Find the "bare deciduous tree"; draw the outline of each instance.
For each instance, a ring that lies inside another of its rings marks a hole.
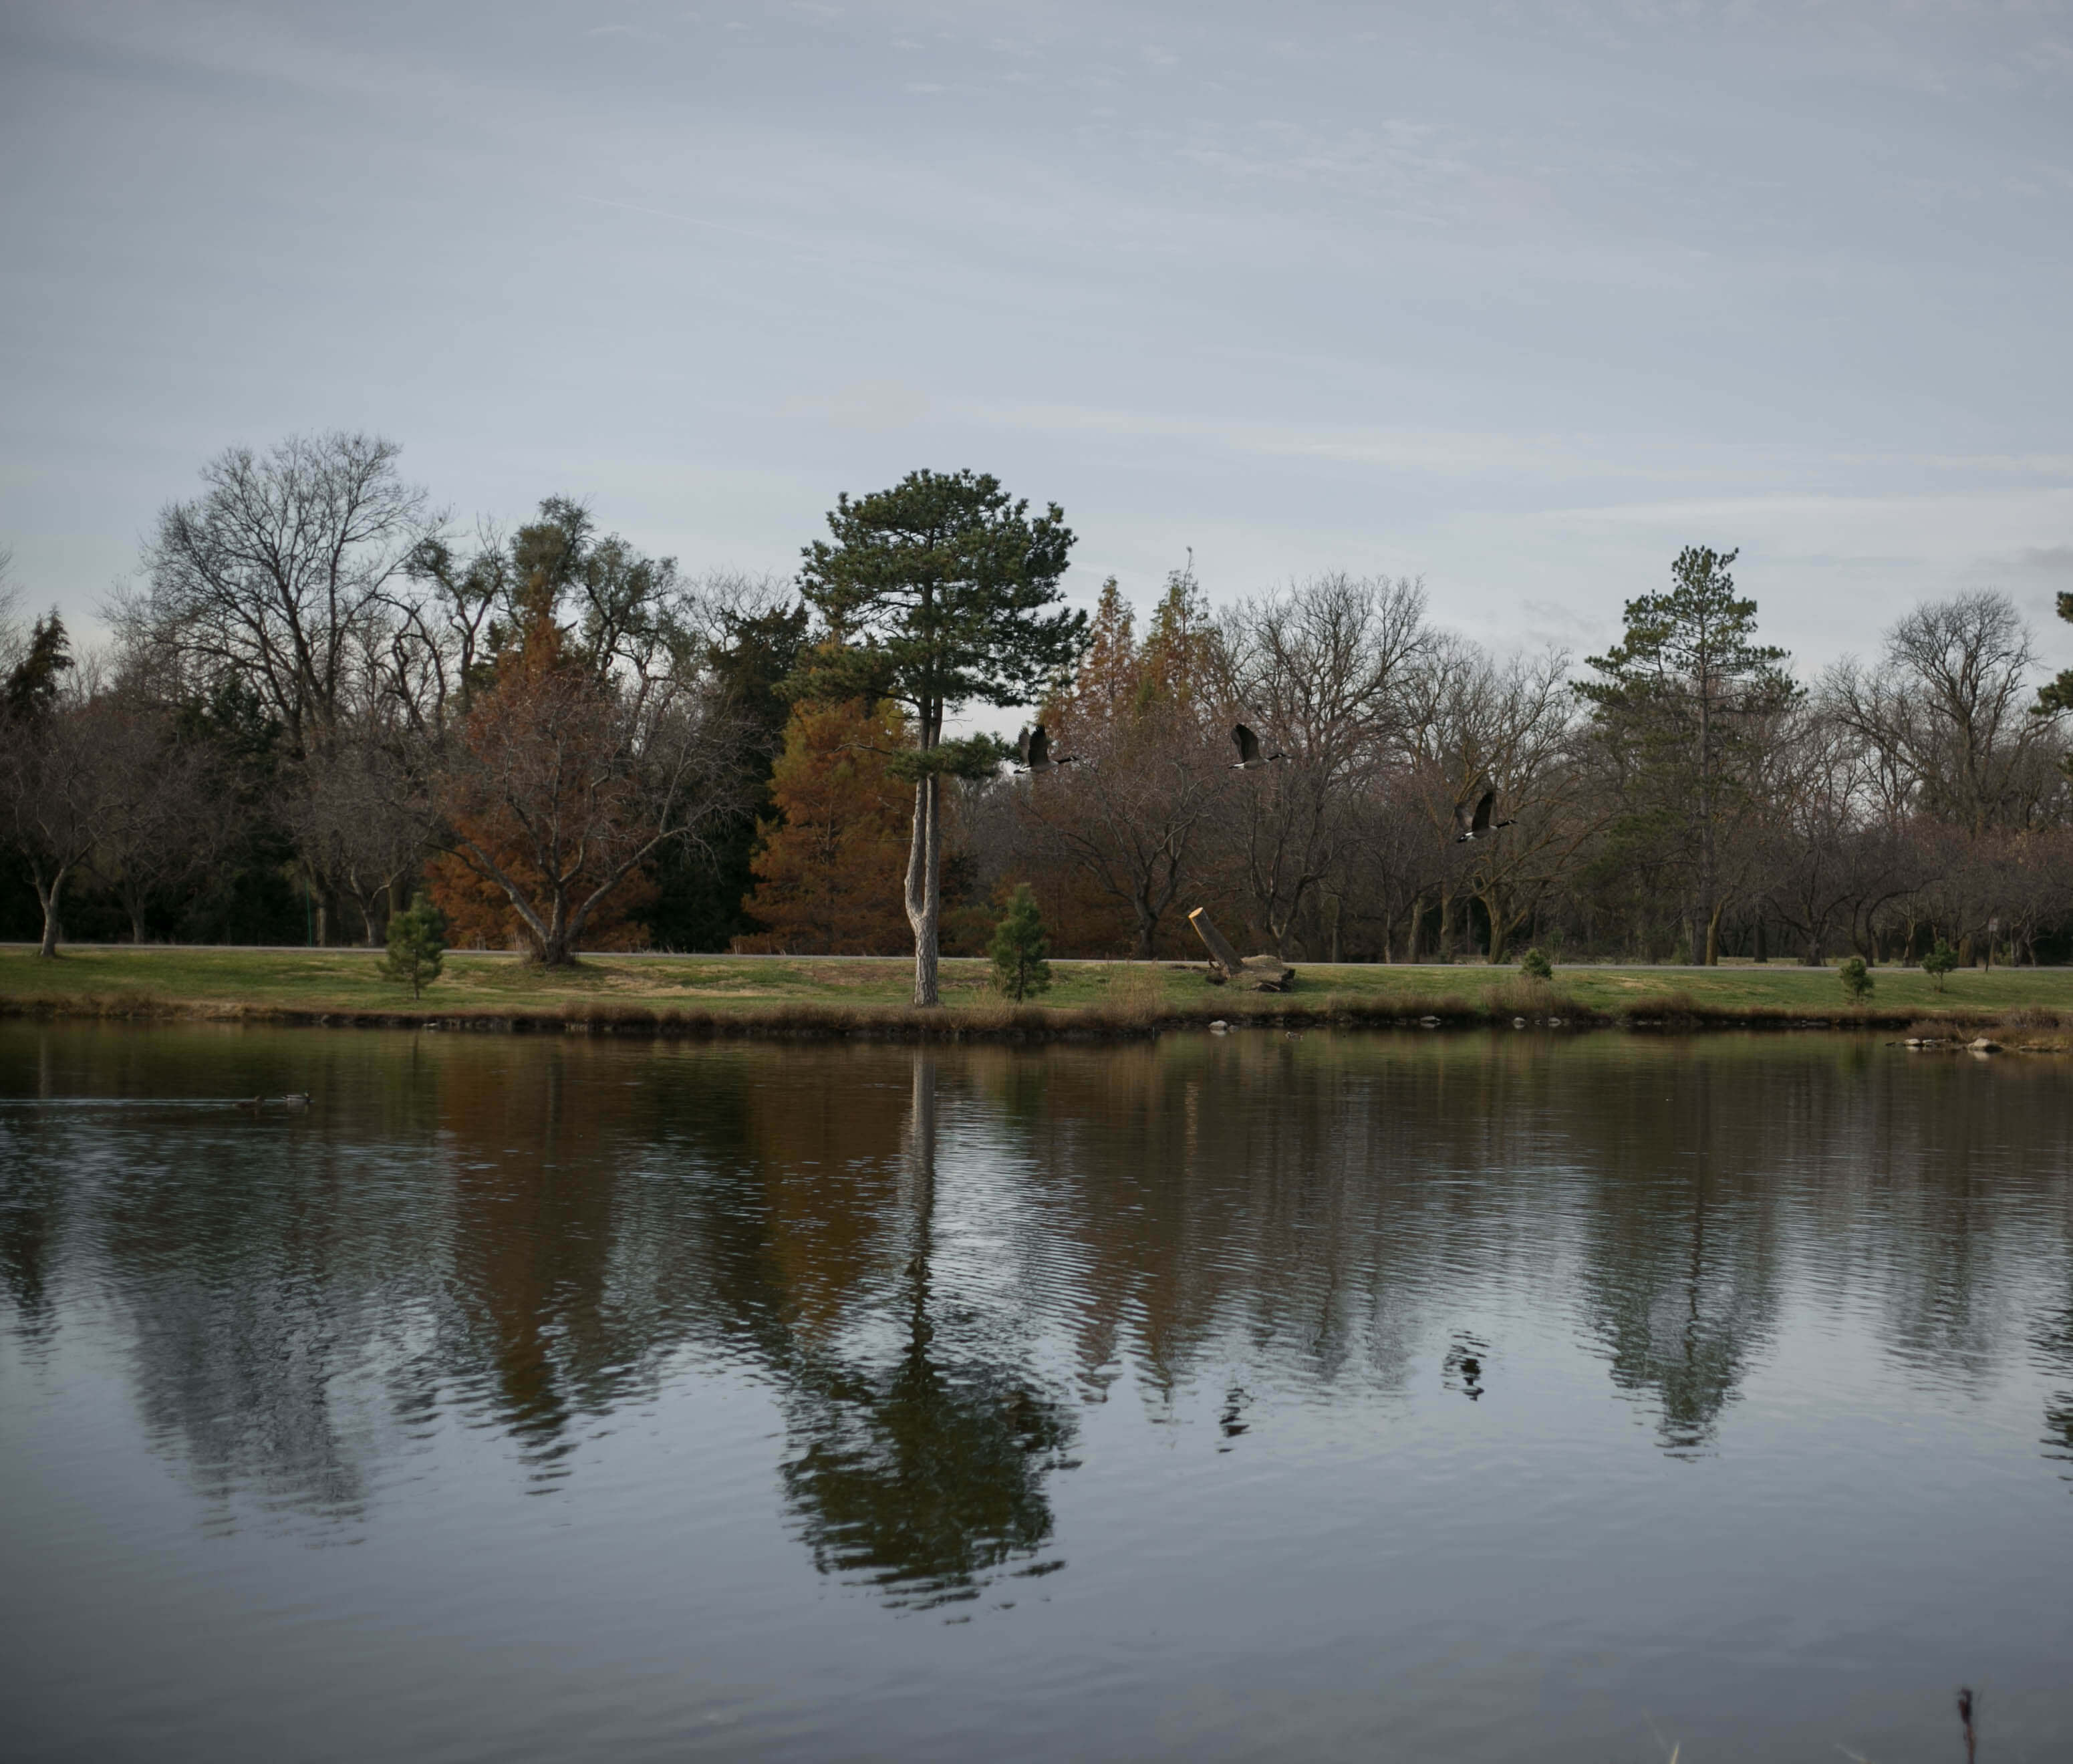
[[[1418,793],[1433,839],[1442,900],[1442,946],[1452,931],[1456,895],[1469,893],[1482,904],[1489,926],[1488,960],[1502,961],[1510,934],[1567,872],[1601,818],[1585,812],[1573,736],[1573,697],[1568,683],[1568,656],[1560,650],[1500,663],[1476,646],[1455,638],[1434,645],[1412,740],[1422,789]],[[1512,822],[1502,836],[1459,848],[1452,842],[1456,810],[1494,789],[1500,815]]]
[[[1403,735],[1407,674],[1431,641],[1421,585],[1335,574],[1314,578],[1281,593],[1239,604],[1222,625],[1230,715],[1251,723],[1286,759],[1247,776],[1230,793],[1226,835],[1242,885],[1278,954],[1286,956],[1293,929],[1313,894],[1347,859],[1355,821],[1348,808],[1389,765]]]
[[[262,455],[245,447],[229,449],[204,468],[204,494],[166,507],[144,556],[149,582],[143,596],[118,608],[125,625],[154,629],[211,675],[235,678],[258,690],[268,710],[282,721],[298,758],[323,741],[343,711],[370,692],[367,658],[377,645],[392,586],[439,523],[424,491],[401,478],[396,444],[374,436],[341,431],[288,439]]]
[[[92,869],[115,896],[130,920],[133,942],[148,941],[146,913],[153,901],[199,874],[223,832],[224,808],[214,789],[209,756],[200,744],[188,736],[167,704],[138,681],[117,686],[85,712],[105,794],[99,838],[92,854]]]
[[[336,732],[332,743],[305,762],[287,806],[287,818],[307,864],[352,900],[360,916],[367,946],[377,946],[397,889],[419,865],[431,830],[422,768],[414,768],[402,752],[408,734],[363,726]]]
[[[68,694],[35,719],[10,717],[0,731],[0,826],[23,856],[43,915],[39,955],[47,958],[57,956],[65,886],[92,855],[108,824],[110,802],[105,751],[89,707],[81,698]]]
[[[2054,763],[2066,741],[2063,716],[2034,711],[2039,662],[2031,636],[2012,602],[2004,595],[1987,591],[1918,607],[1886,633],[1881,668],[1873,673],[1848,662],[1830,671],[1823,684],[1837,713],[1874,747],[1888,795],[1979,836],[1994,826],[2019,827],[2036,823],[2046,803],[2064,787]]]

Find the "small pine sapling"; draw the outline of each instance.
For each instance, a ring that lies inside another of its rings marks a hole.
[[[1923,971],[1931,976],[1939,993],[1943,992],[1947,977],[1958,965],[1958,954],[1946,940],[1939,937],[1931,950],[1923,957],[1921,966]]]
[[[1862,956],[1853,955],[1840,963],[1838,969],[1838,977],[1846,994],[1853,1004],[1861,1004],[1871,997],[1875,989],[1875,983]]]
[[[1028,884],[1019,884],[988,947],[999,990],[1019,1004],[1027,996],[1048,990],[1052,980],[1048,962],[1049,942],[1037,902]]]
[[[1519,966],[1522,974],[1529,978],[1543,981],[1552,980],[1553,965],[1548,955],[1541,950],[1536,947],[1529,950],[1521,958]]]
[[[414,896],[410,909],[392,915],[389,929],[387,955],[381,966],[385,979],[411,985],[414,1000],[421,996],[422,987],[437,979],[442,971],[446,923],[443,914],[420,893]]]

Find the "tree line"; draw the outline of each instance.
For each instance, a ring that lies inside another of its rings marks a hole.
[[[381,439],[340,432],[224,453],[160,516],[101,652],[77,655],[60,618],[0,616],[0,931],[37,938],[371,945],[419,887],[444,910],[456,945],[521,948],[551,965],[586,947],[917,954],[916,1000],[934,1002],[938,952],[978,953],[1018,886],[1030,887],[1059,954],[1193,956],[1186,910],[1205,905],[1239,938],[1291,960],[1509,961],[1530,942],[1564,958],[1913,960],[1946,939],[1968,961],[2063,959],[2073,926],[2073,799],[2064,763],[2073,675],[2045,680],[2032,635],[2006,596],[1987,591],[1918,606],[1897,619],[1874,653],[1802,677],[1735,585],[1733,551],[1687,548],[1662,588],[1627,602],[1621,639],[1601,655],[1492,652],[1435,622],[1421,583],[1329,573],[1212,608],[1189,565],[1173,571],[1143,620],[1111,579],[1089,618],[1061,603],[1074,536],[1056,505],[1034,512],[983,474],[925,472],[836,506],[793,580],[681,571],[600,529],[581,501],[550,496],[522,525],[460,533]],[[1052,761],[1018,769],[1008,744],[955,729],[987,707],[1037,706]],[[1490,792],[1501,826],[1460,839],[1464,807]],[[1260,740],[1259,764],[1241,769],[1231,732],[1243,722]]]

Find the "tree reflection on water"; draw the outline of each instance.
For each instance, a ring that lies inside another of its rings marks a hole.
[[[2069,1303],[2063,1313],[2050,1320],[2037,1337],[2035,1346],[2055,1375],[2068,1380],[2068,1388],[2054,1391],[2045,1406],[2043,1445],[2046,1457],[2067,1467],[2063,1473],[2073,1482],[2073,1303]]]
[[[681,1368],[739,1374],[770,1391],[784,1429],[777,1472],[792,1525],[817,1566],[905,1608],[973,1597],[992,1578],[1052,1567],[1053,1476],[1070,1463],[1082,1412],[1124,1380],[1162,1424],[1197,1398],[1216,1449],[1244,1453],[1272,1440],[1290,1403],[1396,1403],[1420,1371],[1501,1415],[1517,1382],[1477,1303],[1524,1307],[1549,1337],[1581,1338],[1673,1456],[1712,1450],[1751,1373],[1775,1348],[1788,1292],[1877,1317],[1879,1345],[1906,1376],[1976,1389],[2021,1329],[2050,1375],[2044,1454],[2073,1465],[2073,1309],[2034,1321],[2042,1283],[2063,1280],[2067,1194],[2056,1087],[1971,1064],[1902,1066],[1851,1043],[1752,1039],[1693,1050],[1603,1040],[1196,1037],[1102,1053],[594,1046],[507,1037],[278,1037],[226,1078],[224,1043],[174,1032],[126,1039],[16,1024],[0,1034],[40,1038],[37,1083],[50,1095],[310,1089],[320,1101],[305,1119],[0,1108],[0,1300],[14,1337],[43,1354],[89,1304],[122,1318],[138,1406],[154,1444],[228,1515],[245,1500],[340,1522],[369,1509],[383,1466],[452,1420],[491,1428],[540,1487],[578,1474],[587,1440],[628,1405],[657,1400]]]
[[[1593,1327],[1609,1350],[1611,1381],[1623,1392],[1654,1399],[1661,1449],[1679,1457],[1701,1451],[1714,1440],[1722,1409],[1735,1399],[1754,1351],[1768,1333],[1778,1304],[1774,1206],[1762,1167],[1763,1138],[1737,1131],[1721,1107],[1704,1065],[1665,1095],[1659,1080],[1644,1092],[1637,1086],[1615,1115],[1595,1172],[1584,1282]]]
[[[782,1478],[819,1568],[869,1580],[894,1603],[923,1606],[976,1597],[986,1574],[1039,1551],[1051,1536],[1053,1520],[1044,1486],[1074,1432],[1065,1405],[1012,1366],[946,1350],[932,1317],[938,1115],[936,1057],[925,1052],[915,1056],[906,1149],[913,1248],[900,1275],[893,1306],[904,1337],[897,1358],[884,1370],[847,1362],[822,1349],[803,1348],[793,1357],[785,1407],[793,1436]]]

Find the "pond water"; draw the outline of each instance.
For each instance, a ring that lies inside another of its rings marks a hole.
[[[1955,1688],[1978,1688],[1982,1758],[2065,1757],[2073,1737],[2073,1068],[2053,1061],[1922,1056],[1845,1037],[1237,1034],[1092,1049],[643,1045],[503,1036],[8,1025],[0,1037],[0,1748],[16,1760],[1278,1758],[1962,1758]],[[295,1091],[309,1107],[237,1109],[228,1098]]]

